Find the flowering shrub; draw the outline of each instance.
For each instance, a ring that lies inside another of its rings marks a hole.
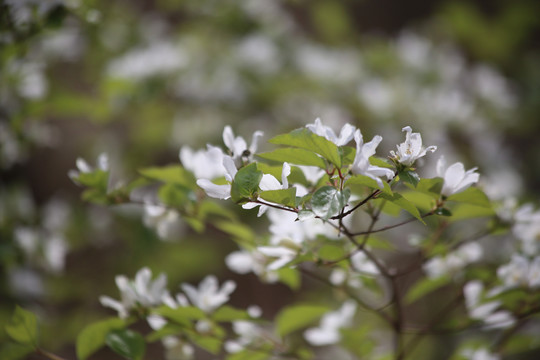
[[[165,273],[153,279],[150,268],[139,269],[133,280],[123,275],[115,277],[121,300],[103,294],[99,300],[102,305],[116,311],[118,316],[92,323],[77,338],[77,356],[85,360],[105,345],[128,359],[143,359],[147,343],[161,341],[168,359],[191,359],[201,350],[230,359],[309,359],[315,356],[350,356],[369,359],[412,359],[421,356],[418,351],[421,340],[435,333],[461,334],[473,329],[478,330],[472,338],[459,339],[452,358],[458,359],[499,359],[511,352],[514,341],[539,346],[526,327],[536,323],[535,315],[539,313],[540,262],[528,242],[516,244],[516,253],[504,259],[486,259],[483,254],[490,238],[511,228],[519,241],[528,238],[527,226],[534,226],[532,210],[520,209],[510,218],[499,215],[501,205],[491,201],[477,184],[479,176],[475,168],[468,170],[459,162],[447,167],[442,156],[436,166],[437,177],[423,178],[420,160],[436,150],[435,146],[424,147],[421,136],[406,126],[406,140],[387,156],[376,156],[376,148],[384,139],[378,135],[365,144],[360,130],[348,123],[337,133],[317,119],[314,123],[268,140],[279,148],[257,154],[257,143],[263,134],[257,130],[250,145],[226,126],[222,136],[226,149],[208,144],[207,150],[180,149],[181,164],[141,169],[141,177],[126,185],[110,186],[109,171],[113,165],[102,154],[95,169],[80,158],[69,176],[85,189],[83,198],[91,202],[110,205],[135,202],[136,189],[156,180],[160,204],[141,204],[147,209],[145,219],[154,215],[157,231],[182,216],[198,232],[204,224],[226,231],[240,248],[224,260],[231,270],[240,274],[255,273],[262,282],[282,282],[298,292],[302,282],[315,281],[325,286],[325,296],[287,305],[272,319],[265,318],[256,303],[243,310],[226,304],[237,286],[233,280],[220,281],[210,274],[197,286],[182,284],[180,293],[169,292]],[[20,355],[34,350],[52,359],[59,359],[37,345],[37,321],[34,315],[18,307],[6,329]],[[214,202],[211,197],[243,207],[245,212],[258,207],[258,217],[266,216],[269,222],[268,233],[245,238],[242,222],[229,214],[226,202]],[[433,308],[427,317],[415,315],[416,309],[434,298],[435,292],[445,292],[444,301]],[[473,235],[460,232],[463,224],[481,219],[481,229]],[[146,321],[150,329],[142,334],[138,322]],[[176,217],[160,216],[173,210]],[[413,231],[419,234],[411,241]]]

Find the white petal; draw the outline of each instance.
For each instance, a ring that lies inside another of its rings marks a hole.
[[[208,196],[225,200],[230,198],[231,185],[217,185],[206,179],[199,179],[196,184],[205,191]]]

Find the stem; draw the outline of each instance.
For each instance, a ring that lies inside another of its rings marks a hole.
[[[378,229],[365,231],[351,234],[353,236],[363,235],[376,233],[384,231],[398,227],[402,225],[404,225],[414,221],[418,219],[416,218],[411,218],[409,219],[404,221],[396,224],[386,226]],[[425,214],[421,215],[421,218],[424,218],[433,215],[435,210],[433,210]]]
[[[47,351],[40,348],[36,348],[36,353],[45,357],[52,360],[65,360],[65,359],[61,357]]]

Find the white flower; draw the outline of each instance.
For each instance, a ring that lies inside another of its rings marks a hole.
[[[79,157],[76,161],[77,170],[73,170],[73,169],[68,172],[68,176],[73,180],[74,180],[80,176],[80,173],[90,173],[96,170],[87,163],[85,159]],[[109,161],[107,153],[103,153],[98,156],[97,161],[97,170],[105,171],[109,171]]]
[[[480,281],[469,281],[464,287],[463,291],[465,299],[465,305],[471,318],[483,322],[486,326],[486,328],[507,328],[513,325],[515,321],[510,312],[502,310],[496,311],[501,303],[498,301],[491,301],[486,303],[482,303],[483,285]]]
[[[291,174],[291,166],[285,161],[282,168],[281,184],[273,175],[267,174],[263,174],[259,186],[260,190],[264,191],[277,190],[288,189],[289,186],[287,177]],[[245,209],[251,209],[260,206],[259,211],[257,216],[260,217],[268,210],[268,206],[253,202],[249,202],[241,206]]]
[[[267,258],[264,254],[256,250],[246,251],[248,250],[241,250],[230,253],[225,259],[225,262],[228,268],[233,271],[240,274],[246,274],[252,272],[267,282],[271,283],[276,282],[279,278],[278,274],[274,271],[268,271],[265,265]]]
[[[475,172],[477,169],[476,167],[469,170],[465,171],[464,166],[461,162],[457,162],[447,168],[446,167],[446,162],[444,156],[441,156],[437,163],[437,176],[444,178],[443,186],[441,192],[442,196],[448,196],[463,191],[479,180],[479,174]]]
[[[305,125],[308,129],[317,135],[321,136],[332,142],[338,146],[343,146],[350,142],[353,139],[356,128],[348,123],[343,126],[338,137],[333,130],[329,127],[322,124],[320,118],[317,118],[313,124]]]
[[[351,300],[347,300],[339,310],[325,314],[322,318],[318,327],[310,328],[304,332],[304,337],[311,345],[320,346],[334,344],[340,341],[341,337],[339,330],[341,328],[349,326],[352,322],[354,314],[356,310],[356,303]]]
[[[267,267],[267,271],[272,271],[280,269],[295,258],[297,254],[297,252],[289,248],[282,246],[261,246],[257,248],[257,251],[270,258],[277,258],[276,260],[271,262]]]
[[[446,255],[445,257],[439,256],[432,258],[424,264],[423,268],[429,278],[435,278],[447,275],[453,275],[469,264],[479,261],[482,257],[483,253],[482,247],[477,243],[469,243],[464,245],[463,245],[454,251]]]
[[[263,131],[256,131],[252,136],[252,142],[248,148],[246,141],[240,136],[235,137],[231,127],[226,125],[223,132],[223,140],[228,149],[230,150],[233,160],[238,164],[239,160],[241,164],[243,158],[252,159],[252,155],[257,151],[258,141],[261,136],[263,136]]]
[[[422,139],[420,133],[412,133],[412,130],[410,126],[407,126],[402,129],[402,131],[406,132],[406,137],[405,141],[397,146],[397,153],[391,150],[391,156],[395,159],[400,163],[406,166],[412,166],[415,161],[420,158],[426,155],[427,151],[433,152],[438,148],[435,146],[429,146],[425,148],[422,143]]]
[[[256,340],[261,337],[261,330],[255,323],[248,321],[243,320],[239,321],[232,322],[233,330],[238,336],[238,338],[234,340],[229,340],[224,343],[225,349],[228,353],[236,353],[245,349],[245,347],[252,343]]]
[[[208,196],[225,200],[231,197],[231,184],[237,172],[236,166],[232,158],[227,155],[223,155],[222,159],[222,163],[226,171],[225,178],[230,183],[223,185],[218,185],[207,179],[198,179],[196,183],[206,192]]]
[[[526,258],[515,253],[509,263],[498,268],[497,273],[498,276],[502,281],[505,288],[510,288],[524,286],[534,288],[540,286],[540,256],[535,257],[531,262]]]
[[[210,313],[225,303],[229,300],[229,295],[235,290],[236,286],[235,282],[231,280],[226,281],[219,289],[217,277],[210,275],[203,279],[199,285],[198,289],[189,284],[182,284],[181,286],[192,304],[206,313]]]
[[[535,211],[531,204],[525,204],[516,211],[514,218],[515,223],[512,229],[514,234],[521,242],[523,251],[528,255],[533,255],[537,254],[540,247],[540,211]]]
[[[465,349],[460,353],[468,360],[499,360],[500,358],[499,356],[488,351],[487,349],[483,348],[480,348],[476,349]]]
[[[128,318],[130,310],[138,306],[147,307],[156,306],[162,304],[165,298],[171,297],[166,289],[166,285],[167,279],[165,274],[161,274],[152,282],[152,274],[149,268],[145,267],[138,271],[133,282],[123,275],[116,276],[115,280],[118,288],[121,294],[121,301],[115,300],[107,296],[102,296],[98,299],[103,306],[112,308],[118,312],[119,317],[124,318]]]
[[[206,150],[193,151],[189,146],[184,146],[180,149],[179,156],[180,159],[184,168],[191,171],[197,179],[214,179],[226,175],[226,170],[223,166],[223,151],[219,148],[214,146],[208,145]]]
[[[175,210],[166,208],[165,206],[152,204],[145,200],[143,220],[143,223],[150,228],[154,228],[161,239],[167,240],[171,240],[178,237],[178,233],[182,231],[182,225],[179,213]]]
[[[371,165],[368,159],[375,154],[375,150],[380,142],[382,141],[382,137],[377,135],[369,142],[364,144],[362,135],[359,129],[354,132],[354,137],[356,144],[356,153],[354,161],[350,170],[355,174],[359,174],[367,176],[375,180],[380,188],[384,186],[380,177],[384,175],[387,179],[391,179],[394,175],[393,171],[389,169],[377,166]]]

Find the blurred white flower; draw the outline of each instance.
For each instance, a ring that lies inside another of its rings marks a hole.
[[[472,242],[461,246],[459,248],[443,257],[444,256],[437,256],[432,258],[423,265],[423,268],[429,278],[435,278],[447,275],[453,275],[457,273],[466,266],[472,263],[479,261],[483,255],[483,248],[477,243]]]
[[[475,172],[477,169],[476,167],[466,171],[465,170],[464,166],[461,162],[457,162],[446,168],[446,161],[443,155],[438,159],[436,170],[438,176],[444,178],[443,186],[441,192],[442,196],[448,196],[463,191],[479,180],[479,174]]]
[[[274,271],[280,269],[295,258],[297,254],[297,252],[287,247],[281,246],[258,246],[257,250],[268,258],[275,258],[275,260],[270,262],[267,266],[267,271]]]
[[[354,137],[356,144],[356,153],[354,161],[351,167],[351,171],[355,174],[367,176],[376,181],[379,187],[383,188],[383,183],[380,177],[385,177],[389,179],[393,178],[394,172],[390,169],[369,164],[369,158],[374,155],[377,147],[382,140],[382,137],[377,135],[369,142],[364,144],[362,135],[359,129],[354,132]]]
[[[401,130],[406,133],[406,137],[405,141],[397,146],[397,152],[391,151],[392,157],[398,162],[406,166],[412,166],[416,160],[426,155],[427,151],[433,152],[438,148],[435,146],[428,146],[426,149],[423,145],[422,140],[420,133],[412,133],[412,130],[410,126],[406,126]]]
[[[311,345],[320,346],[338,343],[341,339],[340,328],[349,327],[352,323],[357,306],[355,302],[351,300],[347,300],[339,310],[327,313],[322,318],[318,327],[310,328],[304,332],[304,337]]]
[[[500,358],[498,355],[491,353],[488,349],[484,348],[471,349],[470,348],[462,350],[460,354],[466,358],[468,360],[499,360]]]
[[[228,268],[233,271],[240,274],[246,274],[252,272],[264,281],[271,283],[276,282],[279,278],[278,274],[274,271],[269,271],[266,267],[267,257],[263,254],[255,249],[253,250],[241,250],[230,253],[225,259],[225,262]]]
[[[535,288],[540,287],[540,256],[536,256],[533,260],[530,261],[526,258],[518,254],[513,254],[511,260],[508,264],[503,265],[498,268],[497,273],[498,277],[502,280],[504,288],[511,288],[523,286],[526,287]]]
[[[229,295],[235,290],[236,286],[235,282],[231,280],[226,281],[219,289],[218,281],[216,277],[212,275],[207,275],[201,282],[197,288],[196,288],[189,284],[182,284],[181,286],[191,303],[206,313],[211,313],[229,300]]]
[[[164,240],[169,240],[178,239],[183,229],[181,218],[179,213],[174,209],[169,209],[162,205],[152,204],[148,201],[145,201],[144,208],[143,223],[150,228],[155,229],[159,237]]]
[[[117,311],[120,318],[127,318],[131,309],[141,306],[146,307],[156,306],[162,304],[166,298],[171,298],[166,288],[167,276],[162,273],[156,279],[152,281],[152,273],[149,268],[145,267],[137,272],[134,280],[130,280],[125,276],[119,275],[114,278],[117,286],[120,291],[121,298],[120,302],[108,296],[100,296],[99,300],[102,305],[113,309]]]
[[[479,281],[475,280],[473,281],[469,281],[464,287],[463,291],[465,299],[465,304],[470,317],[475,320],[483,322],[486,328],[507,328],[513,325],[515,321],[510,312],[502,310],[497,310],[501,303],[498,301],[482,302],[483,291],[483,284]]]
[[[98,156],[97,161],[97,169],[89,165],[85,159],[81,158],[77,158],[76,163],[77,170],[72,169],[68,172],[68,176],[73,180],[80,176],[80,173],[89,173],[98,170],[105,171],[109,171],[109,161],[107,153],[103,153]]]
[[[540,211],[534,211],[532,204],[526,204],[517,209],[514,215],[514,224],[512,228],[513,233],[521,242],[523,252],[528,255],[533,256],[537,254],[540,249]]]
[[[322,124],[320,118],[317,118],[313,124],[307,124],[306,127],[315,134],[325,138],[333,143],[338,146],[343,146],[347,144],[352,140],[355,135],[356,128],[348,123],[344,125],[340,131],[339,138],[331,128]]]

